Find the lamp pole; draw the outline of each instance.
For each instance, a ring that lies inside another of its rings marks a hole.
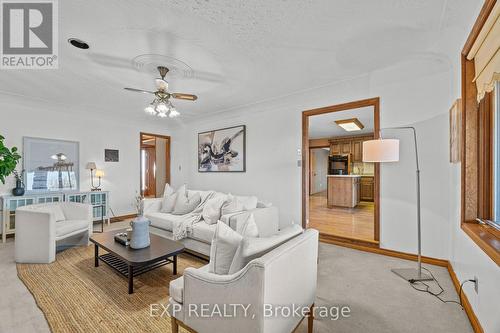
[[[416,129],[411,126],[405,126],[401,127],[395,127],[383,128],[383,130],[411,130],[413,135],[414,147],[415,151],[416,173],[416,180],[417,202],[417,217],[418,259],[418,270],[402,268],[404,269],[392,269],[392,273],[393,272],[401,277],[406,280],[418,281],[433,280],[431,276],[425,273],[422,273],[421,250],[421,203],[420,180],[420,175],[419,160],[418,151],[417,136]],[[382,139],[381,134],[382,128],[379,131],[379,138]]]

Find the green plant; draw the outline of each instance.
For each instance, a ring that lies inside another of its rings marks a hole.
[[[10,149],[4,146],[4,137],[0,135],[0,181],[5,185],[5,178],[14,172],[19,160],[21,159],[21,155],[19,155],[17,151],[18,151],[17,147],[13,147]]]

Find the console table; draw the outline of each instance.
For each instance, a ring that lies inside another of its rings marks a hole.
[[[60,192],[44,193],[29,193],[22,196],[4,195],[0,197],[2,211],[0,215],[1,221],[2,242],[5,243],[7,234],[15,234],[15,212],[16,208],[29,205],[56,202],[78,202],[91,204],[93,207],[93,221],[107,220],[108,226],[110,223],[110,218],[108,213],[109,209],[109,191],[89,191],[87,192],[72,192],[64,193]]]

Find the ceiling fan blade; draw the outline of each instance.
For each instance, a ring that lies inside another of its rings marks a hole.
[[[197,100],[198,97],[195,95],[180,93],[172,93],[171,95],[173,98],[187,100],[193,101]]]
[[[126,90],[135,92],[146,93],[151,94],[155,94],[155,92],[138,89],[132,88],[125,87],[127,88],[123,88]]]

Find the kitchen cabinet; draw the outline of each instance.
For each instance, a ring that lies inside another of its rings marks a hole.
[[[330,207],[338,206],[341,207],[354,208],[359,204],[361,195],[360,192],[360,176],[346,175],[345,176],[339,175],[328,175],[327,200],[327,206]]]
[[[341,153],[340,143],[336,142],[330,144],[330,155],[337,155]]]
[[[362,162],[362,154],[363,140],[355,140],[351,142],[351,146],[352,162]]]
[[[337,137],[329,139],[330,145],[330,155],[347,154],[351,154],[351,162],[362,162],[363,142],[368,140],[372,140],[374,136],[362,135],[364,136],[346,137]]]
[[[374,177],[372,176],[362,176],[360,182],[360,200],[363,201],[368,201],[373,202],[374,200]]]
[[[341,153],[344,154],[350,154],[351,152],[351,141],[345,141],[340,143],[341,147]]]

